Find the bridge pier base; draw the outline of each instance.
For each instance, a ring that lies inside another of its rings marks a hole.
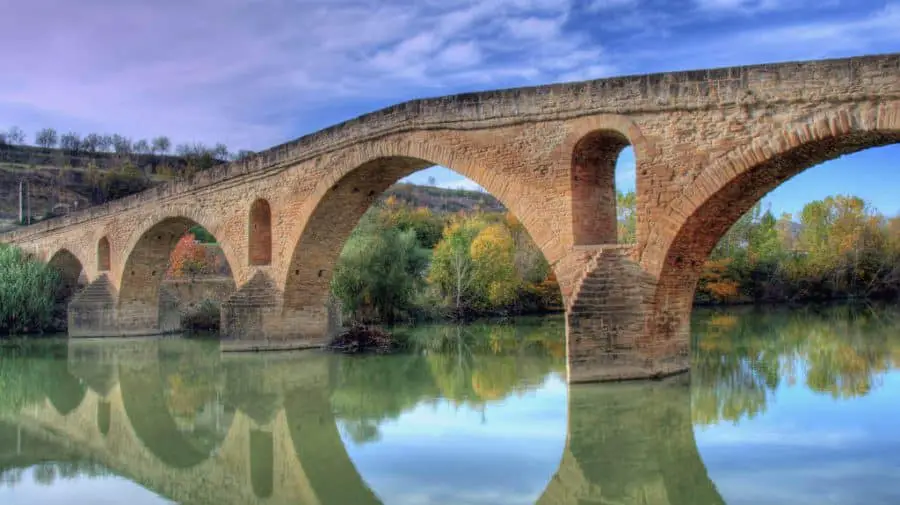
[[[283,307],[282,301],[283,297],[271,279],[259,271],[256,275],[222,305],[221,320],[221,330],[223,337],[222,349],[226,351],[254,351],[298,349],[322,347],[341,329],[340,307],[333,304],[295,308]]]
[[[117,293],[106,274],[102,274],[72,298],[68,306],[67,312],[68,326],[68,336],[73,337],[93,337],[114,336],[120,334],[117,306]]]
[[[567,304],[566,329],[568,364],[568,379],[570,383],[595,382],[660,378],[684,372],[689,369],[689,320],[680,313],[673,315],[654,304],[657,288],[657,280],[630,258],[628,248],[611,246],[597,249],[583,267],[585,274],[575,283],[572,296]]]

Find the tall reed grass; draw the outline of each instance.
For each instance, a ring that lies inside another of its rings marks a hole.
[[[0,244],[0,335],[36,332],[41,332],[49,326],[53,315],[56,292],[60,284],[60,275],[54,268],[27,254],[19,248],[6,244]]]

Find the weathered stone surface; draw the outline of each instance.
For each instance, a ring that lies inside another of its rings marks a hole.
[[[49,260],[63,249],[79,260],[89,283],[104,269],[114,293],[117,335],[159,331],[159,281],[174,241],[191,225],[198,222],[218,237],[238,287],[224,329],[233,340],[323,342],[335,326],[327,308],[329,279],[346,237],[375,198],[397,179],[433,164],[447,166],[486,188],[519,218],[554,268],[569,310],[570,381],[660,376],[686,368],[691,301],[702,263],[720,237],[738,217],[778,184],[813,165],[853,151],[900,141],[900,53],[855,58],[659,74],[460,95],[407,102],[335,126],[235,162],[126,198],[0,236]],[[615,235],[614,158],[627,143],[633,146],[636,158],[637,242],[633,247],[611,248]],[[252,285],[262,275],[267,294]]]

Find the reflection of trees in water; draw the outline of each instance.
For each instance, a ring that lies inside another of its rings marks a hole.
[[[23,342],[15,345],[5,345],[0,348],[2,355],[0,362],[0,414],[14,414],[26,406],[41,403],[47,398],[61,411],[66,412],[75,408],[84,396],[85,388],[68,372],[67,357],[67,348],[64,342]]]
[[[332,398],[333,405],[347,432],[356,443],[378,439],[377,425],[386,419],[392,419],[424,402],[448,401],[454,405],[480,409],[487,403],[501,401],[511,395],[528,391],[543,382],[548,374],[564,371],[564,329],[554,320],[541,320],[539,324],[500,325],[496,324],[478,324],[462,326],[438,325],[414,328],[403,331],[411,343],[412,352],[405,355],[364,357],[349,357],[341,361],[340,373]]]
[[[885,373],[900,364],[900,312],[872,307],[841,306],[837,307],[785,310],[735,309],[724,312],[697,312],[694,323],[695,332],[692,377],[692,400],[694,422],[708,424],[724,420],[736,422],[744,418],[751,418],[765,410],[767,402],[783,380],[793,386],[801,375],[810,390],[837,398],[850,398],[864,395],[879,385]]]

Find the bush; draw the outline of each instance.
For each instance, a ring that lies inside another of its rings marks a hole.
[[[55,294],[60,285],[60,278],[58,272],[48,265],[25,253],[20,248],[0,243],[0,334],[10,334],[30,332],[41,332],[49,327],[54,312]]]
[[[214,331],[219,329],[220,325],[220,318],[221,310],[220,303],[214,300],[204,299],[201,303],[185,312],[182,316],[181,321],[181,325],[184,330],[191,331]]]

